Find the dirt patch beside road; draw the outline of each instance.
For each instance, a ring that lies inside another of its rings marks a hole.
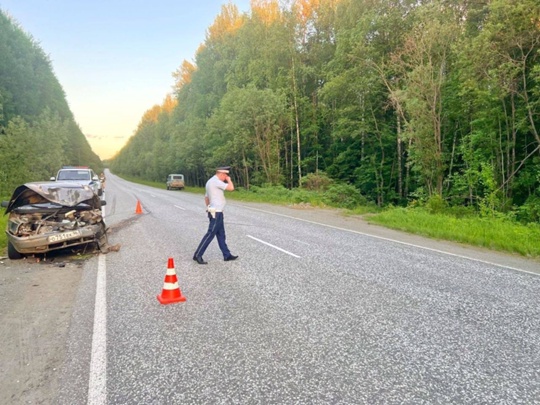
[[[0,261],[0,325],[2,325],[0,335],[0,362],[2,366],[0,372],[0,404],[49,404],[53,402],[58,390],[57,382],[65,356],[65,344],[72,314],[73,304],[82,273],[82,263],[62,261],[38,262],[32,258],[14,262],[3,257]]]

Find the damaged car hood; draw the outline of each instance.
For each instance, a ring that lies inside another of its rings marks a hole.
[[[16,188],[6,208],[6,214],[21,206],[50,202],[65,207],[73,207],[82,203],[86,204],[95,209],[101,208],[101,203],[100,199],[89,186],[63,182],[34,182],[27,183]]]

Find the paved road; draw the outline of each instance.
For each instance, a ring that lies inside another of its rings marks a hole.
[[[109,174],[107,181],[107,218],[112,230],[109,242],[122,244],[120,251],[87,261],[76,300],[69,338],[69,360],[63,369],[58,404],[88,403],[135,404],[489,404],[540,403],[540,311],[536,305],[540,290],[539,263],[448,245],[415,246],[419,240],[391,241],[388,234],[374,227],[375,237],[347,227],[342,218],[330,223],[316,214],[275,208],[274,213],[253,204],[229,202],[225,215],[229,247],[241,257],[236,262],[224,262],[215,241],[206,253],[207,266],[198,265],[190,259],[207,226],[202,197],[179,191],[157,190],[127,183]],[[162,291],[168,258],[172,256],[186,303],[161,306],[155,297]],[[144,214],[134,215],[137,199],[141,202]],[[477,253],[480,261],[463,257]]]

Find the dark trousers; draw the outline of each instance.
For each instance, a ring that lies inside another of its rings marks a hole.
[[[227,246],[226,242],[226,238],[224,226],[224,218],[222,212],[215,212],[215,218],[208,212],[209,224],[208,230],[202,239],[195,253],[195,257],[202,257],[206,250],[209,245],[216,236],[217,238],[219,247],[223,254],[224,258],[227,258],[232,255]]]

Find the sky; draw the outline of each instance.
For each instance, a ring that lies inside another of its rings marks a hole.
[[[157,104],[161,105],[167,94],[171,93],[174,83],[173,74],[185,59],[193,63],[197,49],[204,42],[207,30],[228,0],[18,0],[0,0],[0,8],[17,22],[25,32],[31,35],[50,58],[55,75],[62,86],[68,103],[76,121],[87,138],[94,152],[104,159],[110,158],[121,149],[135,132],[144,113]],[[249,0],[231,0],[241,12],[249,12]]]

